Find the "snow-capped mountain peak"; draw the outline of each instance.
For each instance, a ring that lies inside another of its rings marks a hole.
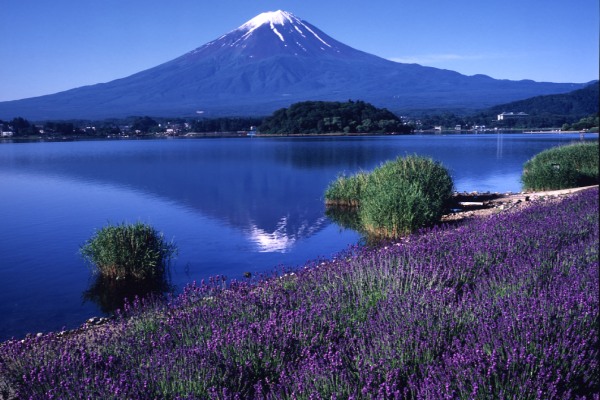
[[[221,37],[218,40],[235,37],[235,39],[230,41],[229,46],[234,47],[239,46],[246,47],[248,40],[258,35],[265,39],[265,33],[285,46],[290,46],[293,51],[299,50],[303,52],[307,51],[305,44],[312,41],[316,41],[317,47],[323,50],[336,48],[338,52],[338,43],[308,23],[298,18],[291,13],[286,11],[278,10],[276,11],[265,12],[256,16],[228,34]]]
[[[273,25],[284,25],[288,23],[294,24],[294,20],[299,21],[299,19],[294,16],[290,13],[282,10],[277,10],[279,11],[265,12],[260,14],[248,21],[237,29],[251,31],[261,26],[266,24]]]

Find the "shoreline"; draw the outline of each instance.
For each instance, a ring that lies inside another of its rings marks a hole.
[[[583,187],[564,189],[531,192],[507,193],[472,192],[468,193],[455,193],[454,197],[462,203],[467,203],[462,210],[443,215],[440,221],[441,225],[459,225],[475,219],[486,218],[502,213],[519,211],[541,201],[559,201],[579,192],[599,187],[599,185],[592,185]],[[0,347],[6,343],[17,341],[23,341],[48,335],[54,335],[58,338],[69,337],[74,335],[85,334],[91,330],[100,328],[107,323],[115,319],[115,315],[105,317],[91,316],[78,327],[57,332],[50,331],[33,333],[28,333],[22,337],[8,339],[0,342]]]
[[[499,195],[504,199],[516,200],[515,204],[531,204],[530,208],[444,230],[425,234],[425,244],[418,236],[372,249],[363,257],[359,254],[316,264],[313,271],[286,274],[253,289],[193,292],[178,313],[175,308],[149,309],[150,314],[133,313],[130,318],[60,334],[48,334],[0,344],[5,363],[0,374],[0,399],[14,399],[27,395],[88,393],[109,396],[121,388],[128,398],[153,392],[153,397],[184,395],[203,397],[212,387],[248,395],[247,389],[236,384],[237,375],[221,373],[226,360],[250,382],[261,382],[262,365],[252,361],[265,358],[279,370],[298,372],[307,364],[332,347],[341,356],[383,355],[384,362],[395,358],[397,353],[372,345],[374,337],[388,349],[405,351],[410,360],[424,360],[426,369],[415,371],[413,389],[423,391],[436,364],[453,368],[440,370],[443,389],[455,379],[490,376],[510,389],[516,379],[523,384],[531,382],[544,389],[548,370],[565,381],[565,389],[586,395],[595,391],[598,385],[583,380],[593,372],[594,329],[589,327],[590,316],[598,309],[593,295],[597,290],[597,264],[590,262],[597,246],[598,184],[579,188]],[[519,346],[533,341],[540,359],[533,374],[528,370],[514,370],[513,358],[525,356]],[[316,371],[326,378],[355,364],[341,364],[333,356],[323,368]],[[417,331],[406,347],[387,332],[398,327]],[[351,376],[342,383],[358,392],[369,377]],[[442,350],[435,357],[424,359],[421,355],[423,341]],[[474,362],[455,372],[453,361],[465,354]],[[183,387],[192,375],[209,382],[202,387]],[[558,265],[546,269],[547,251],[555,249]],[[214,296],[220,296],[219,307],[196,305],[203,297],[212,304]],[[408,323],[389,327],[388,322],[400,316],[408,315]],[[583,327],[585,341],[571,335],[572,326]],[[293,357],[277,358],[278,352],[271,356],[271,348],[283,349]],[[293,388],[297,381],[284,381],[272,390]],[[303,309],[302,298],[310,301],[316,296],[315,308]],[[573,353],[547,354],[553,348],[578,350]],[[565,364],[570,371],[586,368],[573,378],[562,371]],[[174,383],[181,386],[148,386],[145,382]],[[384,371],[386,382],[398,382],[392,365],[393,376]],[[423,337],[422,324],[436,334]],[[554,235],[565,238],[565,245],[555,244]],[[320,306],[339,299],[341,306]],[[321,311],[313,321],[309,313],[314,309]],[[463,296],[464,281],[472,295]],[[495,357],[484,351],[491,344]],[[82,370],[90,380],[80,381]],[[455,348],[465,338],[473,340]],[[555,232],[555,220],[563,222]],[[373,302],[373,294],[384,294]],[[63,380],[72,386],[58,386]],[[502,393],[493,388],[487,394]],[[570,288],[563,297],[563,287]],[[313,336],[325,330],[324,336]],[[583,360],[576,354],[587,354]],[[391,263],[402,268],[390,268]]]
[[[540,191],[512,193],[480,193],[476,192],[466,193],[455,193],[455,200],[458,204],[463,203],[461,210],[444,215],[441,220],[442,223],[455,222],[460,222],[476,218],[487,217],[502,212],[524,208],[538,201],[559,200],[579,192],[599,187],[599,185],[593,185],[589,186],[564,189]]]
[[[443,131],[428,130],[418,131],[411,133],[346,133],[342,132],[332,133],[267,134],[253,134],[251,135],[246,132],[191,132],[179,135],[156,134],[138,135],[104,136],[99,137],[75,135],[71,136],[60,135],[54,136],[0,137],[0,144],[7,143],[48,142],[91,141],[147,140],[160,139],[209,139],[232,138],[263,138],[326,137],[330,138],[341,137],[397,136],[416,136],[420,135],[427,136],[470,135],[519,134],[545,134],[552,135],[573,134],[584,135],[589,134],[598,136],[600,132],[579,131],[543,130],[531,131],[520,130],[509,130],[463,131],[455,131],[451,130]]]

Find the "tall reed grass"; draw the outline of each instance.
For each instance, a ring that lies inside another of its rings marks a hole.
[[[416,156],[409,156],[384,163],[370,173],[361,172],[350,177],[342,176],[330,184],[325,193],[326,204],[331,207],[342,206],[358,207],[361,230],[372,236],[388,238],[395,238],[433,224],[439,220],[446,210],[453,192],[453,182],[447,169],[432,159]]]
[[[552,190],[593,185],[599,183],[599,143],[580,143],[557,147],[546,150],[536,155],[525,163],[521,179],[524,190]]]
[[[358,172],[357,174],[349,176],[339,176],[335,181],[331,182],[325,192],[325,203],[329,206],[356,207],[360,204],[361,195],[367,183],[368,175],[366,172]]]
[[[99,230],[81,247],[80,252],[85,259],[90,262],[105,279],[128,280],[161,280],[165,278],[169,262],[176,251],[176,246],[171,242],[166,241],[163,234],[155,230],[152,226],[138,222],[134,224],[108,225]]]

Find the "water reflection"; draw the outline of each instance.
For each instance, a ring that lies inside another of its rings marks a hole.
[[[450,169],[458,190],[503,191],[520,189],[518,181],[510,187],[496,187],[507,180],[502,177],[520,173],[521,164],[541,148],[549,147],[550,140],[528,136],[524,141],[517,135],[510,135],[510,146],[506,147],[505,134],[475,135],[384,137],[248,139],[96,142],[29,144],[25,152],[15,145],[6,145],[14,153],[9,157],[10,167],[44,175],[58,175],[93,184],[109,184],[173,202],[246,233],[250,241],[262,251],[284,252],[299,239],[313,234],[326,226],[322,196],[327,183],[340,174],[372,169],[383,161],[409,154],[419,154],[439,160]]]
[[[510,135],[511,141],[507,147],[504,134],[492,135],[476,135],[385,137],[249,139],[106,142],[89,142],[29,144],[26,151],[20,151],[17,145],[6,145],[14,153],[9,157],[10,167],[44,175],[58,175],[93,184],[109,184],[173,202],[247,233],[250,240],[266,251],[281,251],[298,239],[314,233],[328,224],[322,220],[324,209],[322,199],[323,192],[328,183],[341,173],[353,173],[361,169],[370,170],[386,160],[409,154],[420,154],[440,161],[451,170],[457,190],[520,190],[518,181],[510,187],[487,187],[486,179],[505,184],[502,177],[520,173],[521,164],[541,149],[551,146],[550,140],[529,136],[519,144],[519,135]],[[464,187],[463,182],[476,184],[481,187]]]
[[[285,251],[299,239],[312,235],[328,225],[323,216],[322,193],[330,178],[337,173],[336,161],[326,161],[325,153],[335,154],[330,149],[312,154],[303,147],[295,149],[294,143],[244,140],[192,141],[163,141],[119,143],[64,143],[54,145],[73,147],[69,150],[63,148],[59,153],[55,148],[48,148],[43,151],[18,154],[12,161],[16,168],[43,175],[57,175],[91,184],[107,184],[172,202],[247,233],[251,242],[256,243],[260,251]],[[303,155],[307,156],[306,166],[313,165],[308,169],[298,169],[296,164]],[[319,160],[330,165],[329,170],[320,170]],[[316,167],[321,173],[314,173]]]
[[[290,214],[280,219],[275,230],[271,232],[266,231],[252,222],[250,226],[245,232],[251,242],[255,244],[256,248],[259,252],[277,252],[284,253],[289,251],[297,241],[303,238],[311,236],[325,227],[328,223],[327,218],[323,217],[319,218],[315,221],[304,220],[299,225],[294,222],[289,222],[296,220]]]
[[[342,166],[352,170],[359,168],[371,168],[384,160],[392,159],[403,153],[402,149],[392,145],[385,145],[386,137],[348,137],[346,138],[319,138],[317,142],[314,138],[295,138],[278,144],[278,151],[274,153],[274,161],[280,164],[296,168],[321,170],[331,168],[338,168]],[[380,140],[385,140],[378,145],[369,145]]]
[[[174,287],[170,284],[169,279],[138,281],[132,281],[107,279],[99,275],[94,278],[88,289],[83,292],[82,297],[84,303],[88,301],[95,303],[104,314],[111,314],[118,309],[122,309],[126,299],[131,302],[136,296],[142,298],[142,297],[155,296],[162,297],[174,291]]]
[[[329,218],[339,226],[344,229],[350,229],[358,232],[362,232],[361,224],[358,209],[354,207],[339,207],[335,206],[333,207],[328,207],[326,210],[326,214],[328,218]]]
[[[504,133],[500,132],[495,136],[497,136],[496,149],[496,158],[500,161],[503,157],[503,151]]]

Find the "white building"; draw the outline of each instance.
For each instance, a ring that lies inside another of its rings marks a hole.
[[[10,130],[10,126],[7,126],[3,124],[0,124],[0,137],[11,137],[13,136],[13,132]]]
[[[510,112],[504,112],[502,113],[497,115],[497,120],[500,121],[510,119],[514,119],[519,118],[526,117],[529,115],[523,112],[516,113]]]

